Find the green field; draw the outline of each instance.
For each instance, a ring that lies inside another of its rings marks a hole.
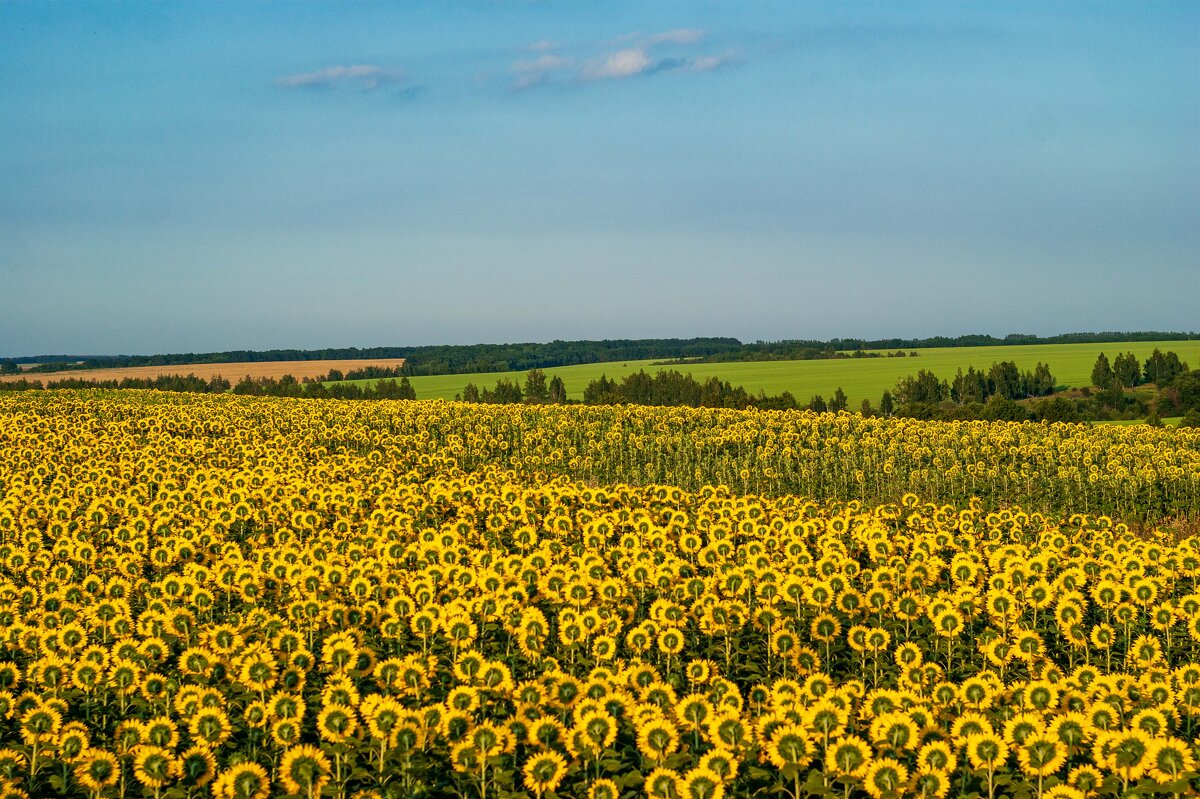
[[[756,394],[760,389],[771,395],[788,390],[803,404],[818,393],[828,400],[839,386],[846,392],[851,410],[857,408],[865,397],[877,406],[883,391],[891,389],[898,379],[924,369],[951,380],[958,369],[973,366],[985,369],[997,361],[1014,361],[1022,370],[1031,369],[1040,361],[1048,364],[1060,387],[1090,386],[1090,374],[1098,353],[1105,352],[1112,361],[1118,353],[1133,352],[1142,362],[1156,348],[1174,351],[1192,366],[1200,365],[1200,341],[1187,341],[934,348],[917,350],[919,357],[691,364],[661,367],[654,361],[615,362],[545,369],[547,375],[560,375],[571,398],[580,399],[585,385],[602,375],[617,379],[642,369],[652,373],[663,367],[689,372],[700,381],[713,375]],[[499,377],[523,382],[524,372],[504,372],[410,377],[419,399],[453,398],[471,381],[481,388],[493,386]]]
[[[1128,426],[1132,425],[1145,424],[1145,419],[1135,419],[1133,420],[1126,420],[1106,421],[1098,422],[1098,424],[1108,424],[1122,426]],[[1166,417],[1161,420],[1166,427],[1177,427],[1183,417]]]

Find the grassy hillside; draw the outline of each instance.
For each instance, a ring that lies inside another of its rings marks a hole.
[[[1156,348],[1173,351],[1194,367],[1200,364],[1200,341],[1171,341],[1161,342],[934,348],[918,350],[919,357],[691,364],[668,367],[693,374],[699,381],[714,375],[757,394],[760,389],[771,395],[787,390],[803,403],[817,393],[828,399],[839,386],[847,393],[852,410],[866,398],[876,405],[883,391],[893,387],[898,378],[926,369],[950,380],[958,368],[985,368],[998,361],[1014,361],[1022,370],[1031,369],[1040,361],[1048,364],[1060,387],[1090,385],[1090,373],[1098,353],[1105,352],[1111,360],[1119,352],[1132,352],[1142,361]],[[548,375],[561,375],[570,398],[580,399],[585,385],[604,374],[615,379],[643,368],[651,373],[660,368],[655,361],[631,361],[552,368],[545,370]],[[522,381],[524,372],[507,372],[414,377],[410,379],[420,399],[453,398],[470,381],[481,387],[491,386],[501,377]]]

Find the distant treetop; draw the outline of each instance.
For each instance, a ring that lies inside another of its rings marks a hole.
[[[841,353],[868,350],[909,350],[934,347],[947,347],[1200,340],[1200,333],[1144,331],[1134,332],[1068,333],[1046,337],[1013,333],[1002,338],[981,334],[950,337],[874,339],[787,340],[744,343],[735,338],[719,337],[679,339],[617,339],[494,344],[330,348],[311,350],[285,349],[143,355],[44,355],[0,359],[10,371],[18,364],[36,363],[74,369],[214,363],[404,358],[403,375],[425,375],[517,371],[581,364],[653,359],[687,359],[715,361],[806,359],[841,357]]]

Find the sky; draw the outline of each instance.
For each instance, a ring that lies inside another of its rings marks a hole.
[[[103,354],[730,335],[744,340],[1200,329],[1200,4],[1189,2],[721,2],[546,0],[355,2],[0,2],[0,355]]]

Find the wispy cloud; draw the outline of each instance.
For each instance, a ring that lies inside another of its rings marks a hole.
[[[737,54],[733,50],[717,55],[675,56],[653,58],[642,48],[632,48],[615,52],[586,63],[578,76],[580,80],[589,81],[608,79],[617,79],[668,72],[691,73],[709,72],[741,62]]]
[[[644,73],[652,69],[655,63],[642,48],[627,48],[588,61],[581,70],[579,77],[584,80],[597,80],[630,77]]]
[[[287,88],[326,88],[342,85],[355,85],[366,91],[372,91],[381,87],[402,82],[404,78],[404,71],[373,65],[338,65],[310,72],[294,74],[276,79],[275,84]]]
[[[698,73],[714,71],[723,67],[742,63],[739,56],[735,51],[731,50],[718,55],[705,55],[682,59],[682,63],[674,67],[675,71]]]
[[[652,45],[661,43],[682,44],[692,44],[700,41],[705,35],[705,31],[699,29],[685,28],[671,30],[656,34],[651,35],[645,38],[645,44]]]
[[[512,65],[511,70],[516,77],[510,88],[517,90],[527,89],[545,82],[553,75],[571,69],[575,64],[575,59],[547,53],[534,59],[517,61]]]
[[[710,72],[741,61],[734,50],[716,54],[697,53],[694,47],[706,37],[706,31],[694,28],[677,28],[651,34],[635,31],[609,40],[602,45],[604,51],[591,56],[583,55],[579,59],[550,52],[560,47],[551,41],[538,42],[525,49],[543,53],[538,58],[515,61],[509,69],[513,76],[511,90],[522,90],[549,83],[583,83],[607,80],[617,80],[660,73],[697,73]]]
[[[550,50],[559,49],[561,45],[557,41],[543,39],[531,44],[525,49],[531,52],[545,52]]]

